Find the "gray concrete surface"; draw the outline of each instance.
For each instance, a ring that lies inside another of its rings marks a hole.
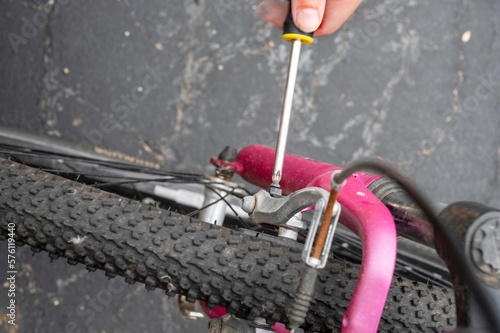
[[[183,1],[137,0],[105,1],[17,1],[1,0],[0,5],[1,38],[0,45],[0,123],[73,140],[84,150],[94,143],[109,150],[142,158],[168,168],[197,171],[209,170],[208,158],[228,144],[239,147],[254,143],[273,146],[277,135],[277,118],[281,105],[289,46],[280,40],[280,32],[255,18],[253,12],[258,0]],[[339,165],[364,156],[379,155],[393,162],[422,188],[433,201],[477,200],[500,208],[499,170],[500,166],[500,2],[492,0],[467,1],[377,0],[366,2],[335,36],[320,38],[303,49],[288,151]],[[31,258],[28,250],[20,250],[22,257],[20,326],[16,332],[67,332],[65,325],[74,320],[82,332],[198,332],[203,329],[168,312],[172,304],[158,293],[148,293],[138,286],[124,289],[89,322],[75,310],[81,302],[88,302],[109,286],[102,273],[84,274],[81,267],[68,267],[61,259],[49,265],[45,254]]]

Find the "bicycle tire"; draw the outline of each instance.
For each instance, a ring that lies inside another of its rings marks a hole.
[[[144,204],[5,159],[0,160],[0,238],[7,239],[8,224],[12,222],[16,225],[16,243],[29,245],[34,252],[47,251],[51,258],[66,257],[69,264],[84,263],[89,270],[103,269],[108,277],[123,276],[128,283],[141,282],[149,289],[161,288],[171,295],[178,293],[186,295],[188,301],[203,300],[209,307],[222,306],[241,317],[251,319],[258,317],[266,318],[271,323],[277,322],[287,323],[286,308],[291,303],[301,272],[301,245],[281,238],[253,235],[212,225],[169,211]],[[432,332],[444,330],[455,324],[454,291],[396,277],[393,281],[379,327],[379,331],[399,331]],[[360,270],[358,266],[330,258],[325,269],[319,274],[312,303],[303,328],[308,332],[338,330],[356,283]]]

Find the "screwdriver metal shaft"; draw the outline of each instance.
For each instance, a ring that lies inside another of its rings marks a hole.
[[[282,172],[289,127],[291,116],[291,112],[293,100],[294,90],[298,68],[302,40],[297,39],[292,41],[291,51],[283,103],[280,123],[275,158],[272,179],[272,186],[278,187],[282,176]]]

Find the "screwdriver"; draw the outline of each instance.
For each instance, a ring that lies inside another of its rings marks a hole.
[[[272,179],[271,189],[275,189],[281,194],[279,182],[280,183],[282,176],[282,172],[288,133],[290,121],[294,90],[300,56],[301,44],[310,44],[313,40],[313,32],[309,33],[305,33],[298,29],[293,21],[291,6],[290,4],[287,17],[284,23],[283,32],[283,39],[292,43],[286,83],[278,136]]]

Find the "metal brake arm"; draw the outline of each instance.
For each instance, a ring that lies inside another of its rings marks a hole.
[[[243,198],[242,209],[249,214],[252,219],[259,223],[284,224],[295,214],[308,207],[315,206],[321,198],[327,202],[329,194],[326,190],[314,187],[310,187],[299,190],[285,197],[276,198],[271,196],[267,191],[262,190],[254,195]]]

